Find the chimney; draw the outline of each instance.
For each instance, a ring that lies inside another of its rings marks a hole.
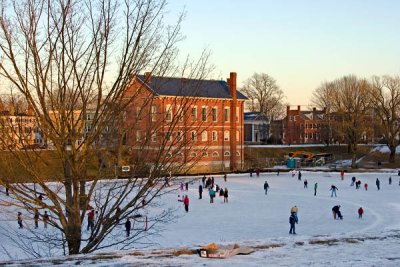
[[[9,106],[9,114],[12,116],[14,116],[15,112],[14,108],[13,103],[10,103]]]
[[[151,81],[151,73],[149,72],[145,72],[145,81],[146,83],[150,83]]]
[[[33,116],[33,110],[32,106],[29,105],[28,107],[27,114],[29,116]]]
[[[288,104],[287,109],[287,116],[289,114],[290,110],[290,106]]]
[[[229,81],[228,83],[230,87],[230,93],[232,97],[232,98],[236,99],[237,97],[236,90],[237,74],[236,72],[231,72],[230,75]]]
[[[299,112],[300,110],[300,105],[297,106],[298,110]]]

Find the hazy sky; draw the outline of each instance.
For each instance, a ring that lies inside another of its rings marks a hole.
[[[186,7],[187,15],[182,29],[186,39],[181,45],[182,52],[197,55],[206,47],[212,51],[211,61],[216,67],[214,78],[227,78],[230,71],[236,71],[238,75],[238,86],[242,86],[243,82],[255,72],[264,72],[275,78],[287,97],[287,101],[292,105],[308,105],[315,88],[323,81],[329,81],[348,74],[369,78],[373,75],[400,74],[400,1],[380,0],[275,0],[169,0],[169,8],[172,12]]]

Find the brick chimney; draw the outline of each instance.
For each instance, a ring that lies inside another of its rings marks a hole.
[[[145,81],[146,83],[150,83],[151,81],[151,73],[149,72],[145,72]]]
[[[28,107],[27,114],[29,116],[33,116],[33,110],[32,106],[29,105]]]
[[[236,72],[231,72],[229,78],[227,79],[230,90],[230,94],[232,98],[230,109],[230,155],[231,153],[230,160],[230,167],[231,171],[235,171],[237,168],[237,163],[236,165],[237,157],[236,153],[237,151],[237,146],[236,135],[237,127],[236,110],[238,106],[236,88],[237,76]]]

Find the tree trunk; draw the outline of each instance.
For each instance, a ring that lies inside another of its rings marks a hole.
[[[395,163],[395,162],[396,146],[389,146],[390,151],[389,160],[390,163]]]
[[[73,214],[75,215],[69,217],[72,219],[69,219],[66,234],[66,238],[68,246],[68,249],[69,255],[75,254],[79,254],[80,250],[81,240],[81,227],[80,218],[79,214]]]

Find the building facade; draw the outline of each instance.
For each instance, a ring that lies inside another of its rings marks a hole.
[[[231,72],[227,81],[215,80],[201,80],[181,78],[173,78],[153,76],[148,73],[136,76],[132,82],[126,95],[126,99],[133,99],[127,110],[126,117],[126,139],[125,143],[133,153],[142,153],[146,150],[158,151],[162,149],[165,157],[172,157],[177,164],[182,163],[188,166],[187,171],[191,173],[204,173],[234,171],[244,168],[244,102],[247,98],[236,89],[236,73]],[[151,161],[151,156],[147,155],[147,160]]]
[[[266,116],[259,112],[244,112],[244,138],[245,144],[266,144],[270,136],[270,122]]]

